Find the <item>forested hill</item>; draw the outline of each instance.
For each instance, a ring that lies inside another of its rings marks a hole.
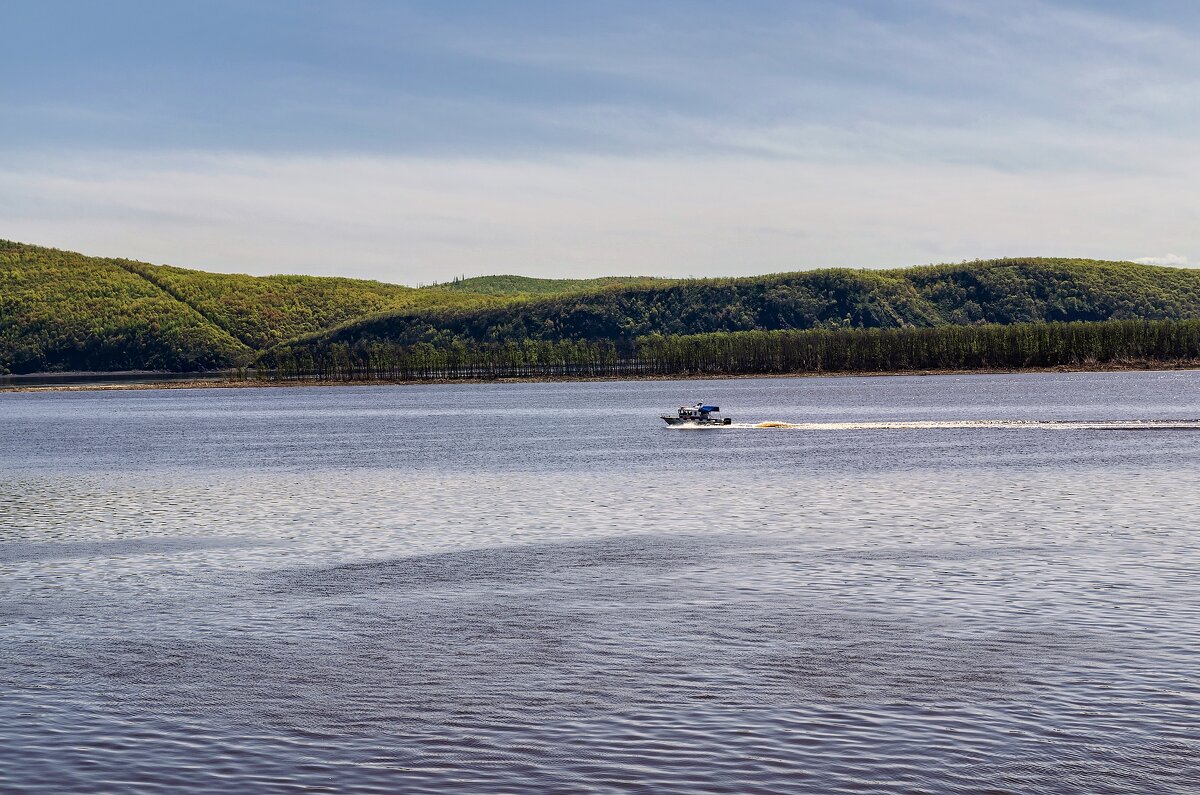
[[[27,246],[0,241],[0,372],[33,372],[41,370],[103,370],[148,369],[195,370],[225,366],[252,351],[249,347],[193,309],[112,260],[84,257],[68,252]]]
[[[255,351],[280,340],[316,331],[358,316],[388,309],[442,306],[486,305],[500,299],[446,290],[423,290],[371,281],[327,277],[285,276],[258,277],[209,273],[119,259],[100,258],[8,241],[0,241],[0,373],[75,370],[161,369],[183,371],[227,367],[251,360]]]
[[[485,277],[420,289],[369,281],[328,277],[227,275],[79,254],[0,240],[0,374],[56,370],[209,369],[252,363],[266,351],[265,363],[342,346],[361,348],[378,342],[403,347],[424,343],[440,346],[543,341],[606,341],[622,346],[644,336],[758,330],[858,327],[901,327],[1136,318],[1200,318],[1200,271],[1085,260],[1049,259],[1002,260],[894,270],[822,270],[737,279],[666,280],[637,277],[586,280]]]
[[[1103,320],[1113,318],[1167,318],[1200,317],[1200,271],[1087,260],[1034,258],[989,261],[893,270],[821,270],[749,278],[678,281],[524,299],[499,306],[384,313],[303,338],[281,347],[280,352],[298,353],[338,344],[359,345],[381,342],[401,345],[556,340],[607,340],[625,344],[641,336],[740,331],[850,327],[925,327],[960,324]]]

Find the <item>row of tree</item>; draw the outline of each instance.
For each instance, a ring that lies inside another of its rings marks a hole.
[[[1127,362],[1171,362],[1200,360],[1200,320],[1117,321],[910,328],[818,329],[799,331],[760,331],[641,337],[628,346],[612,341],[557,340],[471,343],[457,340],[442,348],[425,342],[409,346],[372,340],[270,351],[260,362],[261,371],[279,379],[378,380],[487,379],[507,377],[810,373],[835,372],[894,372],[936,370],[1011,369]]]

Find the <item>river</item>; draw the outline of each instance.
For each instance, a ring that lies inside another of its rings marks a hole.
[[[0,393],[0,790],[23,792],[894,792],[1195,793],[1200,786],[1200,372],[1126,373]],[[735,426],[691,431],[667,428],[657,415],[696,399],[721,405]]]

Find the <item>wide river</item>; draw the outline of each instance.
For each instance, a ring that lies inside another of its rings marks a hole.
[[[1194,793],[1200,790],[1200,422],[1200,372],[27,393],[0,393],[0,792],[729,792]],[[668,428],[657,416],[694,399],[721,404],[735,426],[691,431]]]

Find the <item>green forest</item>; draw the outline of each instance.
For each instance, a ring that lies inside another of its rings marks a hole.
[[[889,270],[828,269],[729,279],[670,280],[639,277],[563,280],[507,276],[480,277],[420,288],[336,277],[231,275],[85,255],[0,240],[0,372],[143,370],[197,371],[251,366],[289,376],[345,377],[346,372],[376,377],[489,377],[510,374],[822,372],[827,371],[1043,366],[1151,358],[1192,358],[1193,320],[1200,318],[1200,271],[1092,260],[1035,258],[995,260]]]
[[[934,371],[938,370],[1016,369],[1042,367],[1195,362],[1200,358],[1200,319],[1183,320],[1113,320],[1093,322],[996,324],[893,328],[852,328],[739,332],[639,337],[626,350],[610,341],[535,341],[467,344],[460,342],[439,349],[425,342],[414,346],[377,342],[295,349],[273,354],[271,375],[276,379],[375,380],[491,379],[533,377],[726,375]]]

